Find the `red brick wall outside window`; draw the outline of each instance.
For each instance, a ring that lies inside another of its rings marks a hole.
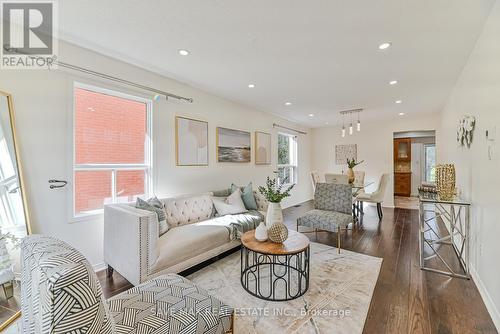
[[[148,108],[147,103],[76,87],[75,92],[74,146],[75,150],[74,157],[75,171],[74,175],[75,215],[82,214],[102,209],[103,205],[115,201],[123,202],[134,200],[136,196],[145,195],[146,179],[146,168],[140,167],[135,170],[129,170],[134,167],[125,165],[145,166],[147,162],[146,155],[148,134],[147,129],[147,122]],[[107,165],[105,169],[99,167],[99,165]],[[121,165],[114,169],[113,165]],[[113,179],[115,186],[113,190]],[[122,169],[127,166],[127,170]]]

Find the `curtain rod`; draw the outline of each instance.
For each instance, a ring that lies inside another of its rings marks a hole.
[[[55,63],[59,66],[84,73],[102,78],[112,81],[131,86],[144,90],[149,91],[156,93],[160,95],[164,95],[167,99],[169,98],[173,98],[186,101],[192,103],[194,99],[173,94],[160,90],[147,86],[139,84],[123,79],[92,70],[62,62],[58,61]]]
[[[276,128],[276,127],[285,129],[296,132],[297,133],[307,135],[307,132],[302,131],[291,128],[284,126],[281,125],[276,123],[273,123],[273,127]]]
[[[54,63],[59,66],[91,75],[95,76],[112,81],[127,85],[141,89],[147,91],[153,92],[164,96],[168,99],[169,98],[173,98],[186,101],[192,104],[193,99],[166,92],[158,89],[147,86],[123,79],[99,72],[78,66],[59,61],[55,61]],[[4,45],[4,49],[9,52],[16,52],[14,53],[30,56],[30,54],[25,52],[21,52],[14,48],[9,48]],[[49,71],[51,68],[49,65]]]

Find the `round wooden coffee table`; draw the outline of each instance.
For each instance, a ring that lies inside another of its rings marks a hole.
[[[280,244],[269,241],[260,242],[255,239],[255,230],[245,232],[241,239],[242,244],[241,253],[241,283],[244,289],[252,295],[261,299],[273,301],[285,301],[295,299],[301,296],[308,290],[309,284],[309,270],[310,256],[309,239],[302,234],[295,231],[289,230],[289,234],[288,238],[284,243]]]

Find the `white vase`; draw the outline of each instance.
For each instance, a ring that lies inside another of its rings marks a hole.
[[[281,205],[280,203],[276,203],[270,202],[268,206],[266,218],[266,225],[268,229],[275,224],[283,224],[283,215]]]
[[[255,236],[256,240],[261,241],[266,241],[268,238],[268,233],[267,228],[264,222],[261,222],[258,226],[255,231]]]

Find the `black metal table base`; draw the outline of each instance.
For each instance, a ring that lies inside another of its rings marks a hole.
[[[252,295],[258,298],[271,301],[286,301],[295,299],[301,296],[308,290],[309,284],[309,275],[310,253],[309,245],[304,251],[295,254],[281,255],[272,255],[259,253],[246,248],[242,245],[241,252],[241,283],[244,289]]]

